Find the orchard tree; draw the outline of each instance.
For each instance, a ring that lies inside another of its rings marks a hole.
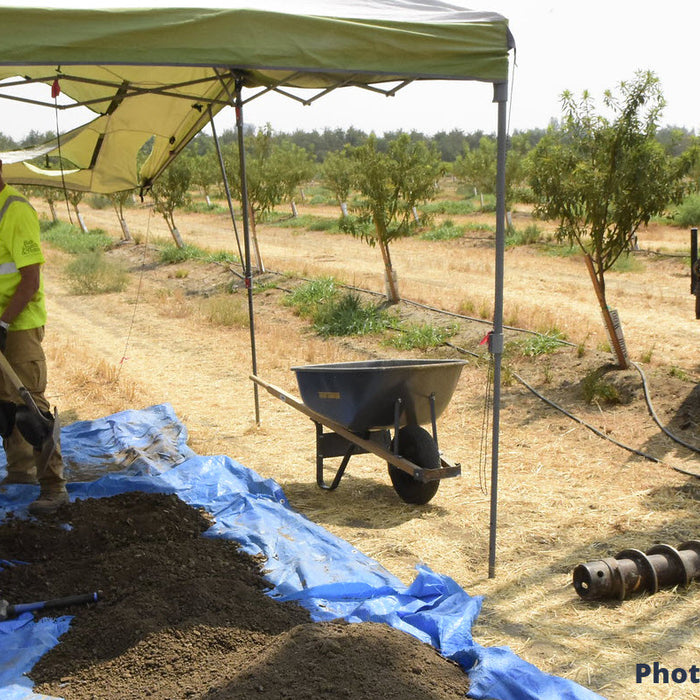
[[[185,159],[177,158],[170,164],[153,185],[151,191],[154,201],[155,210],[162,215],[178,248],[184,247],[183,241],[174,221],[174,212],[176,208],[187,206],[190,200],[189,191],[191,180],[191,174]]]
[[[278,143],[274,144],[271,154],[271,169],[281,180],[282,197],[290,203],[293,216],[297,217],[297,211],[295,203],[295,197],[298,187],[312,179],[315,171],[315,164],[313,156],[303,147],[297,145],[288,140]]]
[[[123,240],[128,241],[133,240],[124,215],[124,209],[127,203],[132,199],[133,195],[131,189],[109,194],[109,199],[118,218],[122,232]]]
[[[355,176],[354,171],[355,164],[352,159],[348,157],[347,151],[334,151],[328,153],[322,164],[322,181],[325,187],[331,191],[335,196],[341,210],[343,217],[347,217],[348,213],[347,208],[347,203],[353,184]]]
[[[372,134],[365,144],[350,150],[349,155],[356,162],[354,186],[365,199],[360,206],[360,215],[357,221],[350,219],[346,220],[346,228],[372,246],[377,245],[380,249],[384,263],[388,298],[391,303],[398,303],[399,297],[395,274],[392,266],[389,248],[390,242],[409,234],[415,223],[415,207],[434,198],[438,190],[438,180],[443,172],[443,166],[436,149],[422,141],[412,140],[408,134],[403,134],[389,143],[386,154],[377,150],[377,138]]]
[[[684,191],[684,176],[690,166],[689,157],[675,158],[667,154],[655,138],[664,102],[658,79],[652,72],[638,72],[633,81],[620,83],[618,96],[607,90],[603,102],[610,114],[609,118],[596,113],[592,99],[586,91],[578,102],[568,91],[562,95],[563,119],[560,127],[551,127],[532,153],[530,181],[536,200],[535,213],[545,219],[559,221],[558,238],[578,245],[583,252],[619,366],[624,369],[629,366],[621,330],[616,330],[615,318],[607,304],[605,274],[624,252],[632,248],[638,228],[663,211],[670,203],[679,201]]]

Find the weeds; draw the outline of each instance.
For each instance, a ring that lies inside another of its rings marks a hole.
[[[94,251],[81,254],[66,266],[66,273],[70,281],[71,291],[75,294],[83,295],[92,294],[99,294],[123,291],[128,283],[128,272],[120,265],[105,259],[101,251]]]
[[[392,320],[390,313],[370,302],[363,303],[358,294],[352,292],[348,292],[319,307],[313,319],[313,325],[316,332],[323,337],[355,335],[367,335],[381,332],[389,326]]]
[[[451,220],[445,220],[438,228],[429,230],[418,237],[422,240],[436,241],[445,240],[451,240],[462,237],[464,233],[464,228],[460,226],[456,226]]]
[[[459,326],[453,325],[443,328],[433,326],[429,324],[406,324],[399,326],[398,330],[401,332],[387,340],[386,344],[392,347],[403,350],[418,349],[424,350],[443,345],[448,339],[456,334]]]
[[[581,387],[584,400],[589,404],[594,402],[611,404],[620,403],[620,396],[618,390],[615,385],[603,378],[604,370],[598,369],[585,376],[581,383]]]
[[[93,229],[86,233],[79,228],[64,222],[50,222],[43,220],[41,224],[42,238],[56,247],[71,254],[81,254],[108,249],[114,244],[114,240],[105,232],[100,229]]]
[[[520,340],[515,341],[510,345],[524,356],[533,357],[552,353],[564,344],[565,338],[564,334],[558,330],[554,329],[545,334],[532,335]]]
[[[522,230],[520,229],[512,229],[506,237],[505,244],[509,247],[524,245],[529,245],[537,243],[541,240],[542,232],[538,225],[533,223]]]
[[[205,317],[212,324],[218,326],[247,328],[249,325],[249,318],[245,298],[241,296],[227,295],[217,295],[204,300],[202,310]]]
[[[283,303],[288,306],[292,306],[298,315],[305,318],[313,318],[318,312],[321,307],[336,299],[339,293],[336,281],[331,277],[324,277],[311,280],[294,289],[290,295],[284,299]]]

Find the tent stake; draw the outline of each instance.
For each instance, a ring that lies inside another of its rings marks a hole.
[[[494,100],[498,105],[497,168],[496,199],[496,239],[495,272],[494,315],[493,331],[490,335],[489,348],[494,360],[491,481],[489,553],[488,578],[495,578],[498,486],[501,374],[501,365],[503,349],[503,301],[505,234],[505,189],[507,98],[507,82],[494,83]]]
[[[237,78],[235,89],[235,108],[239,155],[241,186],[241,199],[244,236],[245,262],[245,283],[247,291],[252,362],[252,373],[257,376],[257,361],[256,352],[252,276],[249,217],[248,212],[248,196],[244,139],[244,131],[242,93],[242,81]],[[254,384],[255,419],[258,426],[260,425],[259,393],[257,384]]]

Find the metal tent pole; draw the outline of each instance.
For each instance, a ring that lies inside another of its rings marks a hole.
[[[239,256],[244,273],[245,271],[244,260],[237,228],[233,205],[227,175],[225,169],[225,165],[221,150],[219,141],[214,122],[211,105],[208,105],[208,110],[209,118],[216,150],[218,158],[229,210],[234,230]]]
[[[256,352],[252,277],[250,233],[248,210],[248,196],[244,139],[243,107],[242,94],[242,81],[237,78],[235,86],[235,107],[240,166],[242,214],[244,235],[245,265],[244,271],[245,281],[248,297],[248,304],[252,365],[252,373],[257,377],[257,361]],[[255,420],[257,425],[260,425],[260,414],[258,385],[254,383]]]
[[[503,337],[503,305],[505,230],[505,180],[507,128],[507,82],[494,83],[494,100],[498,105],[497,164],[496,205],[496,240],[494,313],[493,330],[490,336],[489,348],[494,360],[491,477],[490,521],[488,577],[495,577],[498,486],[501,376],[501,366],[504,342]]]

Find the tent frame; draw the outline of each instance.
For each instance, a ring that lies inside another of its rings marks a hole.
[[[505,169],[506,163],[508,78],[471,77],[464,75],[449,77],[423,73],[404,75],[375,73],[376,82],[361,78],[357,72],[329,68],[324,74],[327,81],[333,75],[337,80],[318,89],[311,97],[303,98],[290,91],[290,87],[308,92],[312,88],[293,85],[297,77],[307,74],[301,69],[274,69],[284,74],[278,79],[270,79],[263,84],[248,80],[251,74],[244,69],[224,65],[180,64],[212,69],[211,77],[173,83],[156,87],[148,87],[83,77],[58,68],[54,74],[0,82],[0,98],[62,111],[78,107],[109,103],[106,113],[110,114],[126,99],[150,94],[188,100],[201,113],[188,127],[146,183],[146,187],[156,180],[208,121],[214,130],[214,112],[231,105],[235,111],[242,190],[242,213],[244,248],[243,273],[248,296],[252,373],[257,377],[257,356],[255,332],[251,254],[251,244],[244,135],[243,106],[249,102],[272,92],[308,105],[341,87],[357,87],[389,97],[416,81],[442,80],[491,82],[493,86],[493,100],[498,106],[497,131],[496,234],[493,329],[489,335],[489,351],[492,355],[494,368],[493,415],[492,426],[490,524],[488,573],[490,578],[495,577],[499,455],[501,371],[503,348],[503,301],[505,234]],[[51,83],[56,79],[81,82],[99,87],[111,87],[116,91],[110,100],[102,96],[66,104],[61,104],[4,94],[4,90],[34,83]],[[232,202],[218,141],[214,132],[217,151],[226,188],[227,199],[240,254],[241,250]],[[177,91],[210,83],[218,83],[219,89],[205,97]],[[255,420],[260,423],[258,387],[254,382]],[[149,63],[120,61],[117,65],[148,67]],[[243,93],[244,88],[262,88],[244,100]],[[378,85],[384,80],[397,84],[387,89]],[[80,65],[74,61],[64,61],[63,66]],[[512,38],[509,34],[508,49],[512,48]],[[164,65],[154,62],[153,67]],[[96,149],[102,147],[99,140]]]

